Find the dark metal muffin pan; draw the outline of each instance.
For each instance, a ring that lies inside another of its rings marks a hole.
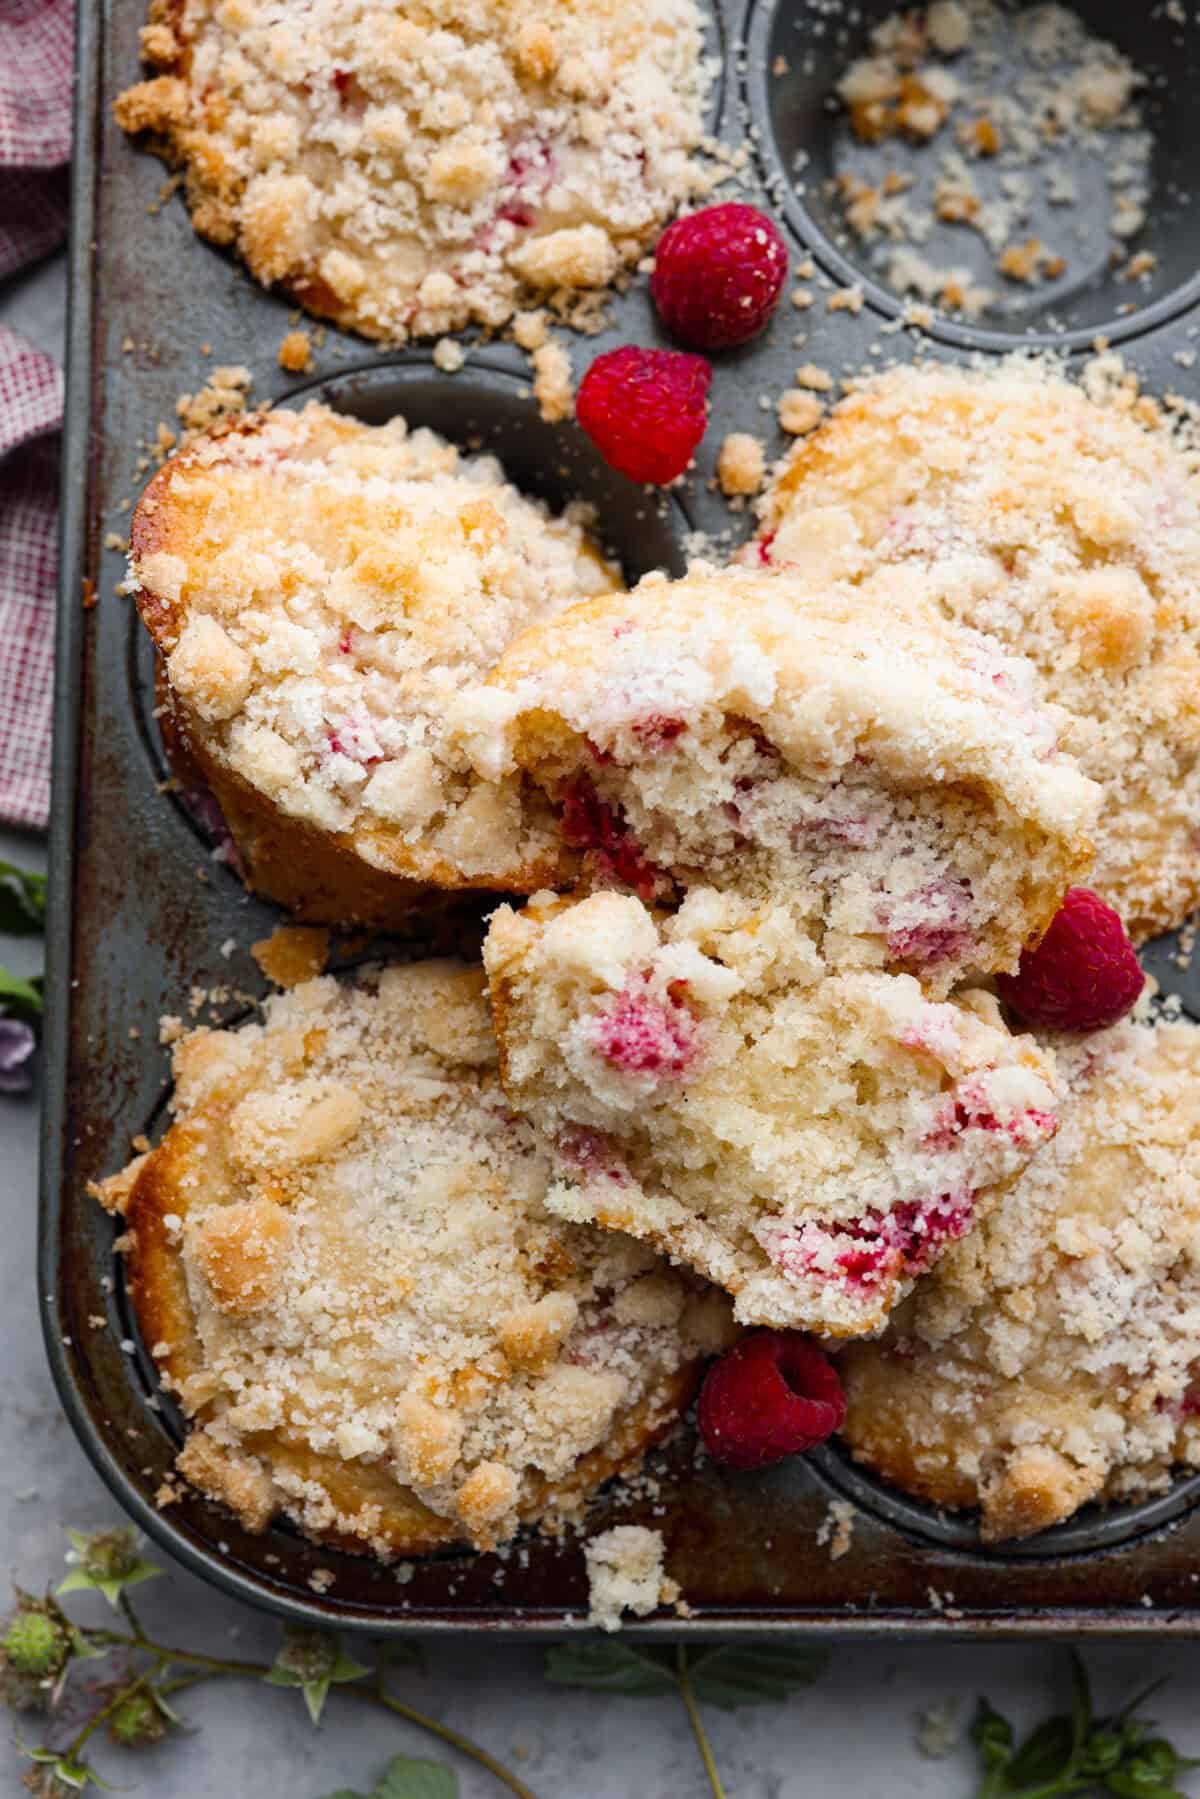
[[[989,356],[1032,342],[1058,344],[1077,367],[1097,332],[1119,345],[1149,391],[1200,395],[1187,366],[1200,319],[1194,212],[1183,197],[1194,171],[1200,204],[1200,138],[1188,113],[1200,66],[1200,25],[1176,25],[1165,5],[1080,4],[1079,11],[1152,73],[1147,107],[1160,142],[1156,176],[1167,195],[1150,230],[1161,268],[1150,290],[1115,288],[1103,270],[1048,309],[1019,308],[976,329],[941,317],[924,336],[896,328],[901,303],[867,271],[820,196],[820,171],[837,168],[839,120],[825,103],[829,85],[889,6],[819,0],[722,0],[712,39],[723,63],[712,127],[729,144],[751,143],[747,196],[773,208],[796,259],[814,258],[816,303],[802,314],[785,302],[765,339],[716,359],[712,420],[696,472],[667,497],[649,495],[606,469],[574,425],[545,426],[533,404],[526,361],[510,344],[474,342],[460,374],[439,373],[426,346],[392,353],[328,329],[311,379],[291,380],[276,365],[290,307],[193,234],[180,199],[159,206],[162,166],[128,145],[111,120],[111,98],[135,76],[143,0],[81,8],[63,509],[40,1283],[47,1347],[63,1402],[85,1448],[123,1505],[161,1546],[229,1592],[295,1618],[399,1633],[475,1629],[552,1634],[582,1623],[587,1585],[578,1541],[527,1538],[501,1557],[445,1552],[398,1570],[310,1544],[284,1523],[253,1537],[219,1508],[188,1492],[161,1511],[154,1498],[176,1454],[181,1421],[159,1394],[124,1291],[113,1225],[86,1195],[85,1183],[123,1165],[134,1134],[161,1129],[168,1069],[156,1035],[162,1013],[188,1014],[191,989],[226,990],[214,1016],[240,1017],[264,986],[247,950],[280,920],[217,859],[204,818],[160,787],[166,775],[153,717],[152,655],[128,602],[115,596],[124,559],[102,547],[107,532],[126,533],[140,445],[218,363],[249,365],[259,398],[285,402],[315,394],[371,420],[400,411],[464,444],[497,453],[519,485],[558,504],[579,496],[595,504],[599,533],[632,578],[656,566],[679,572],[694,530],[727,548],[749,529],[710,488],[717,450],[727,430],[774,434],[774,400],[806,361],[843,374],[903,358]],[[691,1611],[629,1626],[640,1634],[774,1633],[917,1635],[1191,1634],[1200,1628],[1200,1475],[1145,1504],[1090,1511],[1028,1543],[984,1549],[971,1518],[946,1516],[890,1490],[834,1446],[757,1476],[717,1469],[682,1435],[652,1460],[654,1484],[601,1499],[592,1528],[619,1517],[660,1527]],[[612,330],[573,346],[577,376],[593,354],[619,341],[662,342],[642,280],[617,302]],[[1161,983],[1200,1016],[1200,976],[1176,968],[1166,940],[1146,956]],[[835,1561],[817,1536],[839,1498],[856,1508],[850,1547]],[[826,312],[825,293],[855,280],[865,289],[861,313]],[[796,194],[787,175],[797,148],[809,152],[808,191]],[[323,1593],[310,1584],[317,1569],[334,1576]]]

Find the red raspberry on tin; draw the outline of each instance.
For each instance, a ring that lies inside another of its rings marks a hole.
[[[1145,978],[1131,942],[1116,911],[1089,889],[1071,888],[1038,946],[1022,954],[1016,975],[997,975],[997,987],[1002,997],[1025,1022],[1041,1029],[1086,1032],[1114,1024],[1132,1008],[1142,991]]]
[[[752,206],[724,202],[672,222],[658,242],[651,291],[657,310],[669,330],[681,340],[700,349],[715,350],[743,343],[764,329],[777,307],[787,274],[788,258],[783,239],[772,220]]]
[[[707,396],[712,377],[712,367],[701,357],[679,352],[627,346],[597,356],[581,381],[576,400],[576,419],[609,465],[636,482],[668,484],[685,471],[704,434],[707,423]]]
[[[750,1333],[710,1368],[702,1385],[696,1420],[705,1445],[716,1461],[742,1469],[763,1467],[813,1448],[843,1426],[847,1407],[839,1378],[831,1363],[812,1341],[799,1332],[764,1329]]]

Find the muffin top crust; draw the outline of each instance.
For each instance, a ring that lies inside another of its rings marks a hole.
[[[1144,1015],[1089,1038],[1057,1041],[1057,1064],[1064,1087],[1058,1134],[1005,1193],[974,1234],[954,1245],[919,1285],[879,1343],[853,1346],[838,1360],[849,1404],[845,1435],[853,1453],[905,1489],[940,1505],[981,1507],[982,1534],[991,1540],[1028,1535],[1068,1517],[1087,1500],[1144,1497],[1166,1485],[1174,1464],[1200,1465],[1200,1031],[1188,1020],[1151,1024]]]
[[[187,1034],[174,1049],[174,1123],[160,1146],[101,1188],[102,1199],[125,1216],[130,1271],[141,1328],[164,1379],[194,1423],[178,1465],[188,1479],[231,1504],[252,1529],[283,1508],[313,1534],[362,1540],[383,1553],[465,1537],[484,1546],[512,1533],[519,1519],[576,1498],[663,1432],[689,1390],[689,1362],[725,1340],[729,1311],[716,1296],[699,1294],[642,1245],[555,1221],[544,1207],[548,1168],[530,1133],[509,1111],[499,1086],[480,969],[436,962],[386,969],[353,984],[321,976],[267,1002],[264,1023]]]
[[[557,299],[562,310],[610,285],[678,206],[711,185],[696,160],[710,75],[694,0],[658,0],[646,7],[608,0],[431,0],[419,7],[396,0],[311,0],[301,9],[278,0],[153,0],[142,53],[161,73],[118,98],[117,120],[129,132],[150,131],[169,160],[183,164],[194,227],[216,243],[234,245],[260,282],[281,284],[310,311],[392,344],[477,323],[494,329],[508,321],[524,294]]]
[[[1200,901],[1200,466],[1157,408],[1107,358],[1091,364],[1086,388],[1039,364],[1014,358],[991,372],[943,366],[897,368],[866,382],[839,404],[825,425],[793,452],[762,502],[762,533],[753,560],[811,580],[876,580],[878,593],[906,567],[919,574],[926,597],[946,615],[989,633],[1033,664],[1039,698],[1055,702],[1069,715],[1061,744],[1106,791],[1091,883],[1115,906],[1138,939],[1178,924]]]
[[[138,502],[131,533],[129,584],[164,662],[170,697],[213,757],[289,816],[322,831],[347,835],[365,862],[434,884],[527,887],[552,877],[557,848],[545,804],[525,806],[520,782],[481,783],[445,734],[446,710],[464,687],[483,678],[513,636],[533,621],[620,580],[588,540],[580,506],[559,517],[516,491],[492,457],[466,456],[429,430],[410,431],[401,417],[373,427],[311,402],[302,410],[253,415],[192,442],[164,465]]]

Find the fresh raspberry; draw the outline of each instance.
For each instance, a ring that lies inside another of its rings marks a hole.
[[[762,1467],[817,1446],[843,1425],[847,1407],[839,1378],[827,1357],[807,1338],[798,1332],[763,1329],[750,1334],[709,1369],[702,1387],[697,1412],[698,1429],[711,1455],[718,1461],[742,1469]]]
[[[1142,991],[1144,976],[1131,942],[1116,911],[1089,889],[1071,888],[1038,946],[1022,953],[1017,974],[996,976],[1001,996],[1026,1023],[1042,1029],[1087,1032],[1114,1024],[1132,1008]]]
[[[713,369],[704,358],[680,352],[626,346],[597,356],[580,383],[576,403],[576,419],[611,467],[636,482],[663,485],[683,474],[703,436],[707,423],[707,397]]]
[[[744,343],[765,328],[778,304],[787,273],[789,257],[776,224],[756,208],[740,203],[725,203],[710,207],[671,223],[657,245],[651,289],[656,308],[669,330],[683,342],[708,351]]]

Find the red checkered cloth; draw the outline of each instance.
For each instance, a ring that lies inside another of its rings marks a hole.
[[[54,607],[57,560],[57,492],[63,377],[51,358],[0,326],[0,820],[24,826],[43,826],[49,806]],[[0,280],[45,256],[63,240],[67,215],[67,162],[70,154],[73,53],[73,7],[69,0],[0,0]]]

